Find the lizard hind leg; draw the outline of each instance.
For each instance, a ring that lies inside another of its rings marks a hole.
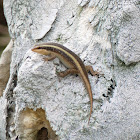
[[[78,74],[80,72],[76,69],[67,69],[67,70],[60,72],[57,73],[57,75],[63,78],[69,74]]]
[[[99,72],[93,70],[92,66],[88,65],[86,67],[87,72],[91,73],[92,76],[99,75]]]

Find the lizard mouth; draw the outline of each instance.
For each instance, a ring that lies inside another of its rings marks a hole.
[[[37,50],[42,49],[39,47],[35,47],[31,49],[31,50],[35,52]]]
[[[37,49],[35,48],[33,48],[30,50],[34,51]]]

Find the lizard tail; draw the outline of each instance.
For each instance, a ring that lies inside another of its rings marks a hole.
[[[89,98],[91,99],[90,102],[90,112],[89,116],[88,123],[89,124],[92,112],[93,104],[93,99]]]

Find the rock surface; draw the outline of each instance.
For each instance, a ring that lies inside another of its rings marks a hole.
[[[50,2],[46,0],[40,1],[24,1],[4,0],[4,6],[5,14],[8,24],[10,34],[14,41],[14,48],[12,57],[10,78],[3,96],[0,100],[4,99],[8,101],[5,106],[0,106],[0,110],[7,110],[7,120],[5,116],[7,126],[2,128],[0,138],[1,140],[6,130],[7,134],[6,139],[14,139],[18,137],[23,140],[33,140],[43,128],[48,128],[48,138],[67,140],[79,140],[83,139],[88,140],[127,140],[132,139],[136,140],[140,139],[140,67],[139,30],[140,18],[139,4],[138,0],[108,1],[110,0],[63,0],[59,1],[55,0]],[[46,56],[39,55],[31,51],[31,49],[35,43],[40,43],[43,42],[56,42],[62,44],[77,54],[84,61],[85,65],[92,65],[94,70],[98,70],[105,75],[98,77],[89,75],[93,93],[93,112],[88,126],[88,119],[90,106],[89,99],[87,92],[80,77],[70,75],[62,79],[58,79],[56,72],[67,69],[56,59],[52,61],[46,62],[42,59]],[[44,111],[43,121],[40,121],[40,116],[38,110]],[[3,125],[2,119],[0,116],[0,126]],[[24,135],[27,133],[32,133],[32,136],[28,135]],[[3,115],[6,116],[6,111]],[[24,121],[21,121],[22,117]]]

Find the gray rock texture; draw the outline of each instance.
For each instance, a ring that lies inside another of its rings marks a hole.
[[[8,83],[3,95],[0,99],[0,104],[3,100],[8,102],[0,106],[5,122],[2,121],[3,117],[0,117],[0,126],[4,126],[0,130],[0,139],[15,140],[17,137],[22,140],[35,140],[38,136],[38,132],[44,127],[48,129],[48,139],[73,140],[131,140],[140,140],[140,50],[139,46],[140,42],[139,26],[140,24],[140,4],[138,0],[118,0],[114,1],[108,0],[55,0],[51,1],[47,0],[39,1],[40,0],[32,1],[28,0],[26,1],[4,0],[4,9],[9,29],[10,35],[14,42],[11,65],[10,76]],[[80,77],[74,75],[70,75],[62,79],[57,76],[57,71],[62,71],[66,69],[64,65],[57,59],[47,62],[44,61],[45,56],[34,53],[31,50],[36,43],[41,43],[44,42],[56,42],[62,44],[73,51],[83,60],[85,65],[92,65],[93,69],[100,72],[104,76],[91,76],[89,73],[89,78],[91,83],[93,95],[93,111],[89,125],[88,120],[90,105],[88,94]]]
[[[7,104],[7,100],[1,97],[0,100],[0,110],[1,114],[0,121],[0,127],[1,125],[0,130],[0,139],[2,140],[6,140],[6,125],[7,125],[6,121],[7,111],[6,112]]]

